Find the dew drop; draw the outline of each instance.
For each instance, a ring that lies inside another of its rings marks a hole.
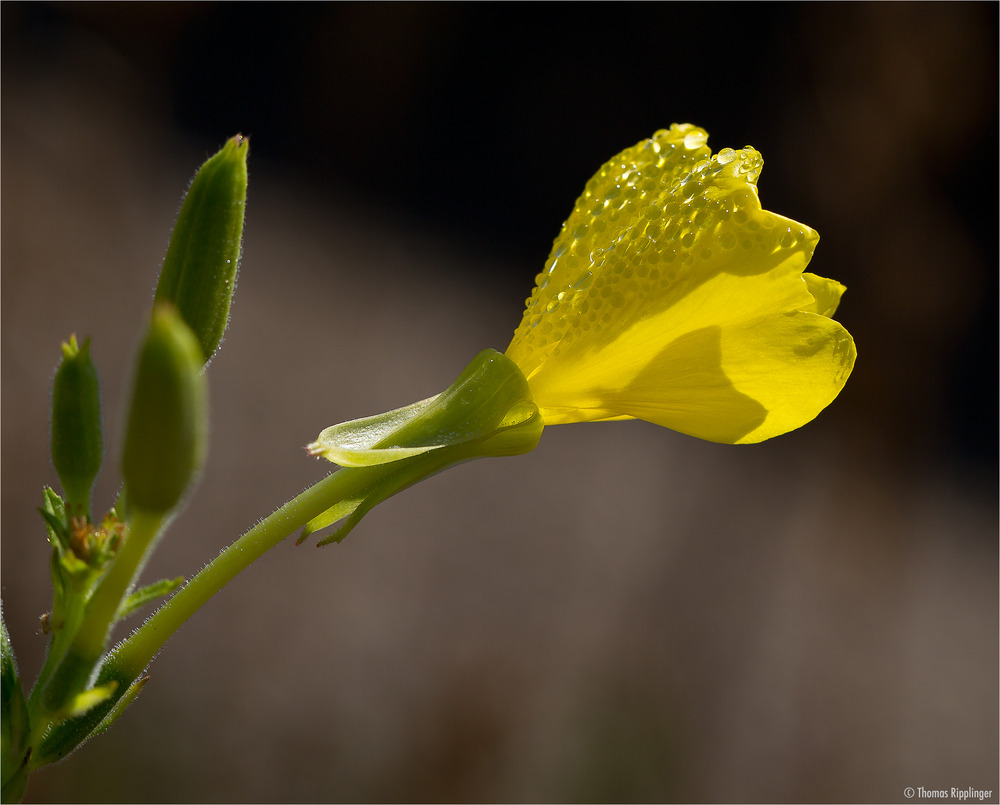
[[[707,140],[707,133],[703,131],[693,131],[685,135],[684,140],[684,147],[690,150],[693,150],[704,146]]]

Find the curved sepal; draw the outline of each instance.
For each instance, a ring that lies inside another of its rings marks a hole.
[[[319,545],[341,541],[371,508],[407,487],[456,464],[479,457],[513,455],[528,452],[537,445],[544,424],[532,399],[523,373],[511,360],[492,349],[481,352],[444,393],[393,411],[327,428],[308,448],[310,453],[342,465],[356,491],[346,496],[307,524],[299,542],[317,531],[343,521],[340,527]]]
[[[377,415],[356,419],[329,427],[322,431],[314,442],[306,447],[310,455],[320,456],[343,467],[354,467],[371,466],[399,460],[440,448],[443,444],[432,444],[417,446],[379,446],[391,441],[392,435],[402,427],[421,415],[438,397],[433,397],[410,405]]]

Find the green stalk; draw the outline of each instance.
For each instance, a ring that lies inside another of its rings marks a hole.
[[[54,727],[31,758],[32,769],[59,760],[92,735],[97,727],[106,728],[105,718],[119,700],[129,692],[155,654],[186,620],[239,573],[312,519],[344,498],[356,495],[386,472],[382,467],[357,469],[344,469],[331,474],[286,503],[231,544],[158,609],[141,627],[112,650],[103,664],[95,684],[117,681],[119,687],[110,698],[81,716],[64,721]]]
[[[330,451],[361,463],[341,468],[292,499],[229,546],[171,597],[140,628],[110,651],[101,667],[95,684],[114,689],[107,698],[81,715],[58,724],[48,734],[31,761],[34,768],[60,759],[96,732],[105,730],[133,699],[142,685],[140,676],[164,643],[200,608],[240,572],[303,526],[305,535],[344,519],[344,524],[322,543],[341,540],[371,507],[406,488],[449,467],[480,457],[517,455],[534,449],[544,427],[521,372],[512,362],[493,350],[484,350],[472,361],[456,382],[438,397],[387,414],[328,429],[310,449],[314,453]]]
[[[106,664],[134,679],[142,672],[160,648],[186,620],[236,576],[265,553],[302,527],[311,519],[343,498],[355,494],[381,472],[343,469],[331,474],[286,503],[226,548],[159,608],[141,627],[112,650]]]

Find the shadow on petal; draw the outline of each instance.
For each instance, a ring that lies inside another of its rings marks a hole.
[[[613,396],[611,407],[638,418],[705,440],[730,444],[738,442],[761,425],[768,415],[768,410],[753,398],[737,390],[722,368],[721,327],[713,326],[699,329],[681,336],[662,349],[628,385]]]

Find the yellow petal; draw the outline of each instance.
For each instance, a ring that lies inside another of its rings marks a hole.
[[[830,317],[834,314],[838,306],[842,295],[846,289],[844,285],[834,280],[824,278],[804,271],[803,276],[810,293],[814,298],[814,304],[806,309],[811,312]]]
[[[771,316],[752,322],[725,327],[707,327],[685,334],[647,358],[644,367],[632,380],[616,388],[593,389],[574,398],[563,396],[564,408],[541,409],[545,424],[626,416],[643,419],[706,440],[725,443],[755,443],[797,428],[814,419],[840,392],[852,370],[856,354],[853,339],[839,323],[815,314],[798,312]]]
[[[854,345],[848,333],[830,318],[844,289],[839,283],[804,272],[819,238],[814,230],[761,208],[756,187],[763,160],[752,147],[709,156],[703,129],[676,125],[610,160],[587,186],[555,244],[507,352],[524,373],[546,424],[638,417],[705,439],[730,443],[759,441],[805,424],[837,395],[854,363]]]

